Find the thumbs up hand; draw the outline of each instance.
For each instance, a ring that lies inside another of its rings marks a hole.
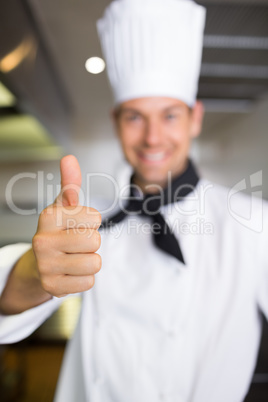
[[[96,253],[100,246],[101,241],[98,229],[101,223],[101,216],[99,212],[92,208],[84,207],[79,204],[79,192],[81,185],[81,171],[77,160],[74,156],[70,155],[65,157],[61,160],[61,191],[54,203],[48,207],[40,214],[37,231],[33,239],[33,250],[36,258],[38,271],[43,289],[48,293],[54,296],[61,297],[69,294],[82,292],[88,290],[93,287],[95,278],[94,275],[101,269],[101,257]]]
[[[61,192],[55,201],[56,206],[57,205],[69,207],[67,206],[77,206],[79,203],[79,190],[80,192],[82,178],[81,177],[81,172],[79,164],[76,158],[72,155],[69,155],[62,158],[60,165],[61,173]]]

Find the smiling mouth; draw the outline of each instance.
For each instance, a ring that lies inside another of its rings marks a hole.
[[[143,153],[139,154],[140,159],[141,159],[146,162],[158,162],[162,161],[168,156],[167,152],[160,152],[156,153]]]

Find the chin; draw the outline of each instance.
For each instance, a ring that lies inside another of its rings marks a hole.
[[[138,174],[140,178],[144,183],[151,184],[156,184],[161,186],[162,187],[167,182],[168,176],[168,171],[163,173],[164,172],[159,172],[155,170],[151,172],[141,172],[137,171]]]

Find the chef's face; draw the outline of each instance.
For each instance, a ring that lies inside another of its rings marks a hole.
[[[176,99],[163,97],[150,97],[131,100],[123,103],[115,110],[113,114],[119,138],[126,158],[133,168],[135,173],[135,181],[144,191],[147,184],[156,184],[162,187],[166,185],[169,171],[173,177],[183,172],[186,167],[191,140],[199,135],[202,127],[203,109],[201,102],[196,102],[195,106],[191,109],[184,103]]]

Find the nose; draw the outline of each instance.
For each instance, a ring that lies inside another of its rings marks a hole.
[[[161,127],[158,121],[154,119],[149,119],[151,120],[147,120],[144,131],[144,141],[147,146],[154,146],[159,145],[160,142],[161,144],[162,138],[162,132]]]

